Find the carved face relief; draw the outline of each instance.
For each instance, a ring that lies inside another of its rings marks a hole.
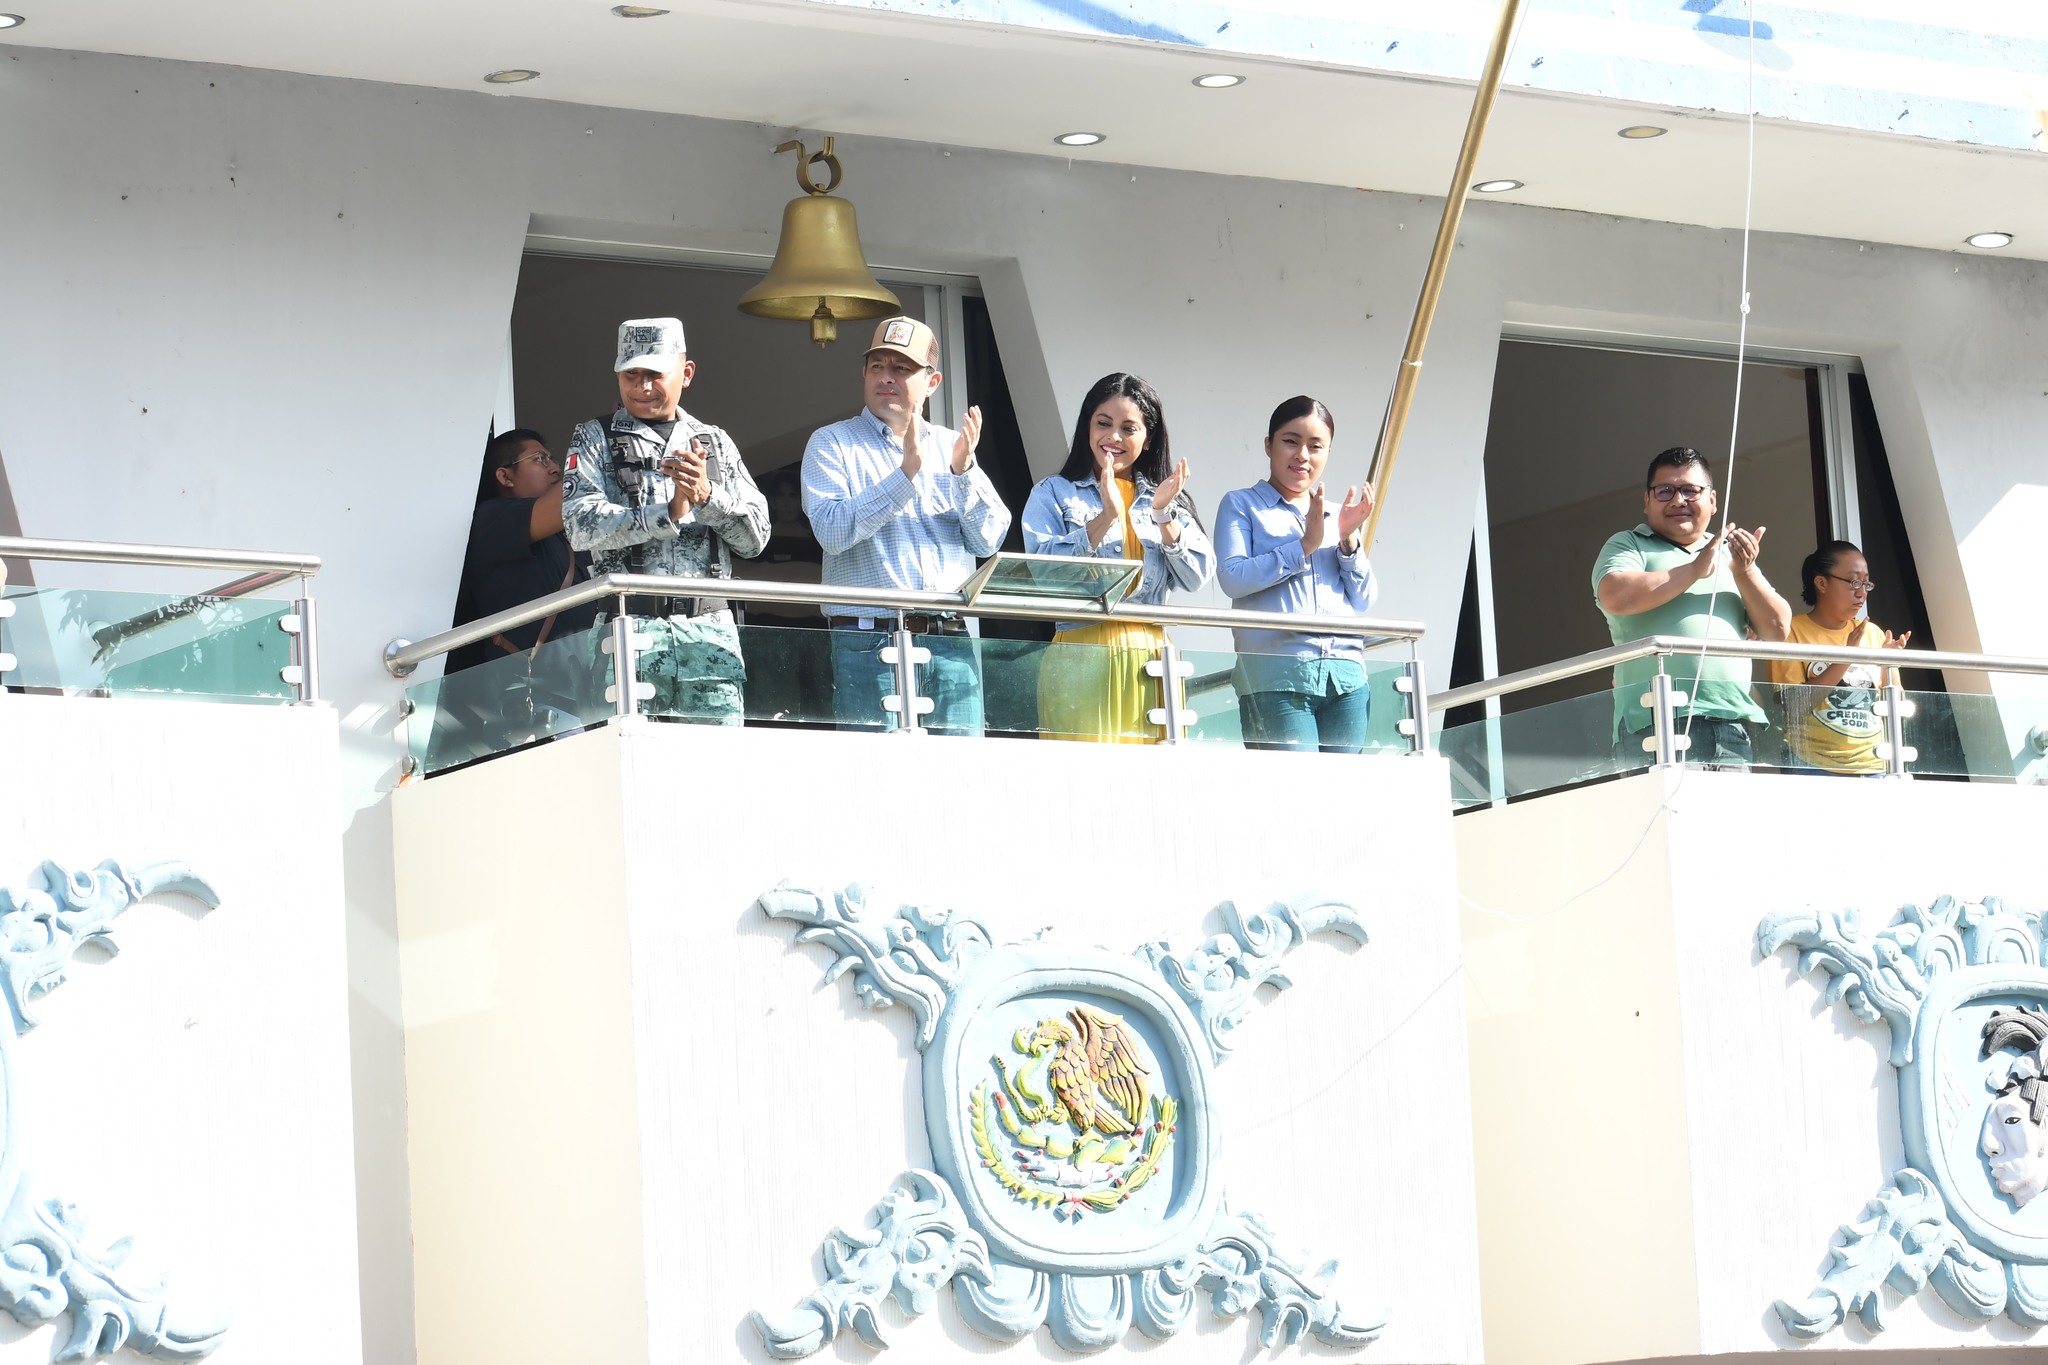
[[[1772,1304],[1786,1334],[1801,1341],[1822,1337],[1856,1316],[1871,1333],[1884,1328],[1884,1284],[1903,1293],[1931,1288],[1963,1320],[1980,1323],[2001,1315],[2030,1333],[2048,1322],[2048,1220],[2048,1093],[2048,945],[2040,912],[2013,909],[1995,896],[1973,902],[1942,895],[1926,906],[1905,904],[1890,925],[1869,933],[1854,911],[1785,910],[1758,925],[1757,948],[1765,954],[1797,946],[1799,971],[1824,971],[1833,979],[1828,998],[1843,1003],[1860,1022],[1887,1024],[1899,1095],[1899,1132],[1904,1162],[1830,1253],[1831,1268],[1807,1297]]]
[[[2032,1120],[2029,1105],[2016,1093],[2007,1093],[1990,1104],[1981,1136],[1981,1151],[1989,1162],[1991,1174],[2000,1191],[2012,1199],[2017,1207],[2023,1207],[2048,1187],[2048,1128]]]

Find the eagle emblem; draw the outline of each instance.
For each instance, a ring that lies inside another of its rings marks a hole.
[[[1384,1308],[1345,1306],[1334,1291],[1335,1264],[1297,1261],[1257,1215],[1225,1204],[1220,1168],[1221,1129],[1212,1078],[1263,986],[1285,987],[1281,958],[1326,929],[1365,941],[1357,910],[1343,902],[1311,894],[1246,913],[1227,900],[1215,908],[1226,930],[1191,946],[1158,939],[1125,954],[1042,939],[998,944],[982,922],[945,908],[875,906],[862,885],[825,893],[785,883],[759,898],[766,915],[802,925],[797,939],[833,950],[827,980],[851,973],[857,995],[874,1008],[901,1006],[914,1015],[931,1170],[907,1170],[861,1228],[834,1230],[823,1249],[826,1278],[790,1312],[752,1317],[768,1355],[791,1360],[819,1351],[844,1329],[879,1348],[882,1298],[912,1316],[929,1311],[939,1289],[949,1287],[962,1322],[993,1342],[1020,1342],[1044,1326],[1063,1352],[1100,1352],[1135,1330],[1161,1341],[1191,1324],[1200,1295],[1224,1318],[1259,1309],[1265,1346],[1311,1334],[1327,1347],[1358,1347],[1376,1338],[1388,1318]]]
[[[1003,1055],[990,1058],[994,1075],[977,1086],[969,1097],[969,1127],[982,1163],[1009,1194],[1027,1204],[1053,1208],[1057,1217],[1078,1218],[1084,1211],[1109,1212],[1125,1202],[1154,1175],[1173,1143],[1178,1104],[1169,1096],[1151,1091],[1154,1068],[1143,1057],[1143,1045],[1122,1016],[1079,1003],[1066,1012],[1016,1030],[1011,1049],[1023,1059],[1014,1069]]]

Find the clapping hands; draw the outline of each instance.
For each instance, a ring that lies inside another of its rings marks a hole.
[[[693,436],[687,447],[664,458],[660,469],[672,482],[671,515],[680,516],[690,508],[708,502],[711,492],[708,468],[709,450],[702,436]]]
[[[1338,510],[1339,550],[1343,553],[1354,553],[1359,546],[1359,534],[1374,505],[1375,495],[1370,483],[1347,487],[1344,500]],[[1306,524],[1301,543],[1304,555],[1312,555],[1323,546],[1326,512],[1326,489],[1319,483],[1312,492],[1306,515]]]
[[[965,474],[973,461],[983,422],[982,413],[978,406],[970,406],[957,437],[952,455],[951,468],[955,475]]]

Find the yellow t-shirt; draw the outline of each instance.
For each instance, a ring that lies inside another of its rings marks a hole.
[[[1885,764],[1875,751],[1884,726],[1874,711],[1877,691],[1883,684],[1882,670],[1870,665],[1852,664],[1841,681],[1830,687],[1805,685],[1807,679],[1825,672],[1832,664],[1774,660],[1768,663],[1770,682],[1780,685],[1786,740],[1794,758],[1810,766],[1840,772],[1882,772]],[[1843,629],[1831,631],[1815,623],[1809,613],[1793,617],[1788,636],[1789,642],[1877,648],[1883,645],[1884,631],[1867,621],[1852,621]]]

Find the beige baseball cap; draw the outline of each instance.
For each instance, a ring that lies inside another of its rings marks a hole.
[[[885,350],[900,354],[921,366],[936,369],[939,355],[935,333],[921,321],[904,316],[883,320],[877,327],[867,354]]]

